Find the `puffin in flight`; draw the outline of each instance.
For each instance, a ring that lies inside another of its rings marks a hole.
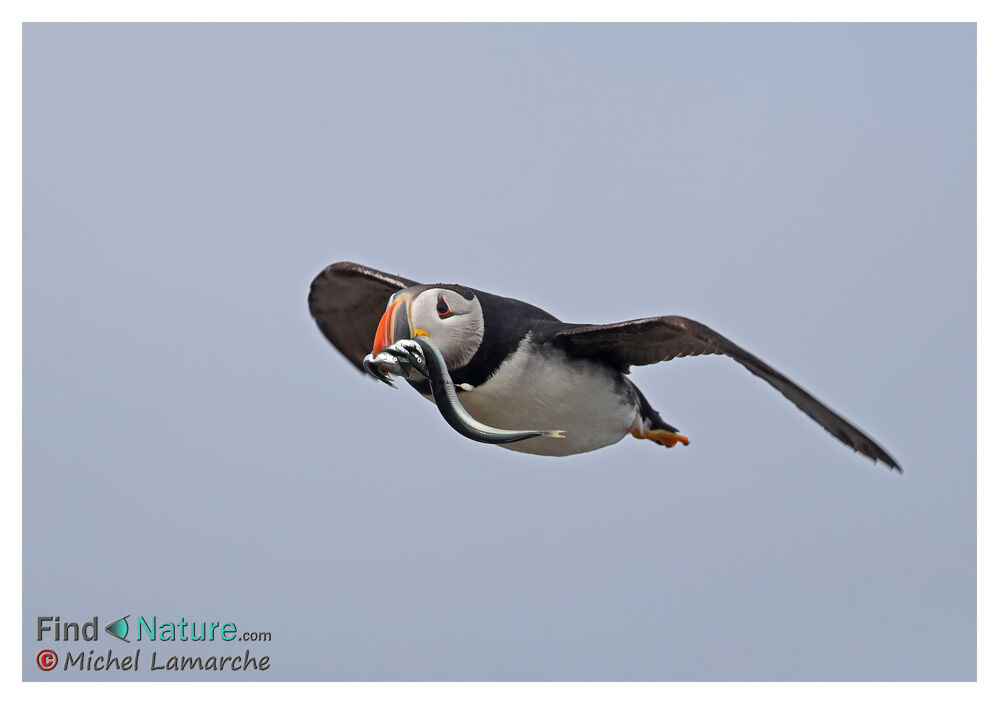
[[[728,356],[770,384],[846,446],[901,473],[898,463],[871,438],[769,365],[705,325],[681,316],[652,317],[607,324],[569,324],[530,304],[456,284],[424,284],[347,261],[329,265],[313,280],[308,299],[310,311],[323,335],[359,369],[364,370],[364,359],[370,353],[376,355],[398,341],[426,334],[441,352],[463,408],[478,421],[499,428],[559,428],[565,431],[564,439],[534,437],[505,445],[509,449],[533,454],[562,456],[591,451],[617,442],[628,434],[669,447],[690,442],[656,412],[636,385],[627,376],[631,365],[646,365],[685,356],[720,354]],[[431,398],[428,380],[412,376],[406,380],[426,397]]]

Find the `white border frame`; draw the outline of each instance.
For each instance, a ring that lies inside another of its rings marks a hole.
[[[287,0],[277,3],[188,0],[133,2],[110,0],[31,2],[17,0],[4,6],[0,37],[3,55],[2,94],[7,97],[3,117],[1,212],[5,221],[0,246],[0,307],[3,313],[0,450],[13,484],[3,492],[3,554],[16,566],[17,582],[5,580],[2,589],[7,623],[22,624],[21,615],[21,61],[21,22],[88,21],[591,21],[841,21],[978,22],[978,437],[993,427],[995,376],[983,361],[996,359],[994,328],[985,314],[994,310],[996,286],[988,278],[994,258],[994,196],[998,192],[994,168],[995,140],[981,125],[998,124],[995,107],[996,12],[985,2],[954,1],[946,3],[842,0],[834,4],[762,0],[751,3],[728,1],[682,5],[624,0],[614,2],[535,0],[469,3],[452,0],[384,0],[374,3]],[[999,701],[995,610],[984,596],[996,593],[995,537],[997,520],[987,509],[995,500],[994,450],[979,441],[978,514],[978,683],[408,683],[106,683],[21,683],[21,636],[0,628],[0,668],[4,701],[74,699],[110,701],[170,701],[182,696],[236,695],[249,701],[269,701],[277,696],[305,699],[339,697],[351,702],[405,701],[462,702],[506,702],[513,698],[536,701],[569,696],[575,702],[616,700],[661,702],[664,697],[680,697],[683,702],[766,698],[767,702],[840,702],[845,698],[863,701],[902,697],[909,703],[944,699]]]

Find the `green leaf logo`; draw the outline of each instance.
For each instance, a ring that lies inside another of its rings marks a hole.
[[[107,625],[104,630],[109,634],[126,642],[129,642],[126,637],[128,633],[128,624],[127,619],[131,614],[124,616]]]

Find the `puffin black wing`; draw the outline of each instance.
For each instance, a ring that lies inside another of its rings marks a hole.
[[[842,442],[875,461],[881,461],[897,471],[902,471],[895,460],[872,439],[774,368],[705,325],[680,316],[663,316],[603,325],[578,325],[559,331],[549,341],[574,356],[599,359],[625,372],[630,365],[647,365],[680,357],[710,354],[724,354],[735,360],[755,375],[767,381],[788,399]]]
[[[313,280],[308,298],[309,309],[324,336],[359,369],[363,371],[362,361],[371,350],[378,324],[392,293],[418,284],[414,281],[350,262],[338,262],[327,267]]]

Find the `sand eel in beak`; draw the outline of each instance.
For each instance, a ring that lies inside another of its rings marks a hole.
[[[479,442],[494,444],[504,444],[520,441],[531,437],[564,438],[564,432],[560,430],[510,430],[490,427],[478,421],[469,414],[460,403],[443,356],[431,339],[422,331],[416,331],[414,339],[405,339],[392,343],[377,354],[368,355],[363,362],[364,368],[377,378],[394,387],[385,370],[403,376],[409,376],[406,367],[411,367],[430,382],[432,396],[442,415],[449,424],[462,435]]]
[[[768,383],[848,447],[899,472],[899,464],[873,440],[778,371],[707,326],[681,316],[661,316],[600,325],[566,323],[528,303],[453,284],[424,284],[345,261],[328,266],[313,281],[309,296],[309,309],[325,337],[359,369],[378,369],[375,375],[387,381],[390,373],[400,375],[419,392],[433,401],[432,381],[391,352],[394,344],[427,336],[444,361],[460,406],[471,418],[489,428],[557,428],[565,431],[565,438],[531,437],[501,445],[511,450],[544,455],[572,455],[605,447],[629,435],[670,447],[690,441],[662,419],[627,375],[631,365],[646,365],[685,356],[725,354]]]

